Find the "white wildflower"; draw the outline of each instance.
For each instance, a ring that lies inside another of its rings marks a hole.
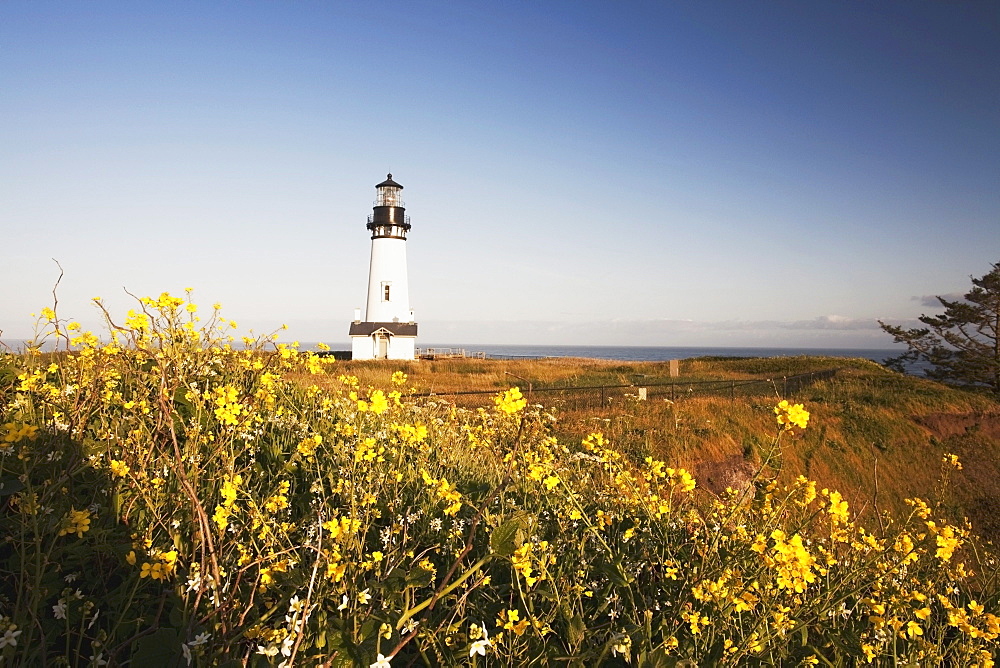
[[[375,663],[370,664],[369,668],[391,668],[390,659],[391,661],[392,656],[387,657],[380,653],[377,655],[377,659]]]
[[[17,629],[16,625],[11,624],[2,637],[0,637],[0,649],[7,646],[17,646],[17,637],[23,632]]]
[[[493,646],[488,637],[488,633],[484,625],[481,631],[481,638],[473,643],[470,649],[469,656],[472,657],[477,654],[485,657],[486,653],[486,648]]]
[[[272,644],[265,646],[258,646],[257,653],[268,657],[272,657],[277,655],[279,651],[277,645]]]

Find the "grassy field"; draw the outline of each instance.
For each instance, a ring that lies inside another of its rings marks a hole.
[[[339,362],[321,382],[335,388],[340,372],[357,376],[364,384],[385,385],[395,369],[406,372],[413,394],[433,393],[464,406],[488,405],[492,395],[452,395],[448,393],[482,390],[497,391],[515,385],[528,395],[528,388],[632,385],[636,387],[606,391],[603,405],[600,390],[560,393],[535,392],[530,398],[557,416],[553,431],[562,439],[578,441],[597,428],[634,460],[651,455],[698,472],[706,487],[721,493],[725,484],[761,463],[773,434],[773,405],[782,398],[804,403],[814,416],[816,427],[785,441],[780,460],[780,477],[787,482],[801,474],[842,492],[864,519],[872,520],[876,509],[903,512],[908,497],[938,494],[958,517],[969,516],[977,530],[992,541],[1000,537],[1000,404],[989,397],[952,389],[920,378],[898,374],[868,360],[833,357],[788,357],[780,358],[699,358],[680,361],[678,378],[670,378],[668,362],[629,362],[563,358],[532,360],[443,360],[428,362]],[[835,377],[809,384],[786,396],[782,379],[836,368]],[[951,484],[947,492],[939,484],[944,453],[955,453],[966,465],[950,474]],[[742,387],[735,398],[727,384],[706,381],[750,381],[770,381]],[[651,400],[636,400],[638,387],[648,387]]]

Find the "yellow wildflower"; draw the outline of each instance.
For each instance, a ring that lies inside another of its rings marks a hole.
[[[954,528],[950,525],[944,527],[937,533],[936,540],[938,547],[936,551],[936,556],[946,562],[950,560],[955,549],[961,545],[961,540],[956,535]]]
[[[289,503],[287,497],[290,487],[290,482],[286,480],[279,483],[279,488],[276,494],[272,495],[266,500],[264,505],[265,509],[272,513],[275,513],[288,507]]]
[[[217,407],[214,412],[216,416],[222,424],[231,425],[237,424],[239,416],[244,413],[244,407],[239,401],[239,392],[236,387],[228,386],[216,388],[215,393],[215,402]]]
[[[130,468],[121,460],[111,460],[109,467],[112,475],[117,478],[123,478],[130,472]]]
[[[241,475],[237,474],[232,476],[226,475],[221,492],[223,499],[223,505],[227,508],[231,508],[235,502],[239,486],[243,483],[243,479]]]
[[[0,426],[0,442],[9,443],[17,443],[22,440],[33,440],[37,438],[38,426],[15,423],[7,423]]]
[[[140,578],[144,578],[148,577],[154,580],[167,580],[174,572],[178,553],[175,549],[167,552],[154,553],[154,561],[144,562],[141,568]],[[127,558],[133,564],[135,560],[135,556],[133,551]]]
[[[506,630],[512,630],[516,636],[524,635],[523,634],[529,624],[528,620],[520,620],[518,608],[510,610],[503,610],[499,613],[497,626],[501,627]]]
[[[82,538],[83,534],[89,530],[91,519],[91,514],[89,510],[85,509],[78,511],[72,508],[63,519],[58,534],[60,536],[71,534],[76,534],[78,538]]]
[[[689,472],[682,468],[677,469],[667,468],[666,472],[671,483],[678,486],[680,492],[689,492],[695,489],[696,482]]]
[[[233,511],[222,505],[217,505],[212,519],[221,531],[225,531],[229,525],[229,518]]]
[[[801,535],[797,534],[786,540],[785,532],[775,529],[770,536],[775,542],[770,554],[765,557],[766,563],[775,567],[778,573],[776,581],[779,589],[787,589],[799,593],[803,593],[807,585],[815,581],[816,576],[813,570],[815,559],[804,546]]]
[[[810,415],[808,411],[804,409],[803,404],[790,404],[787,400],[783,400],[774,408],[774,412],[777,416],[777,421],[785,431],[793,427],[806,428]]]
[[[709,618],[696,612],[685,612],[681,614],[681,618],[688,623],[692,634],[697,634],[701,633],[703,627],[711,623]]]
[[[323,439],[321,435],[317,434],[305,438],[298,444],[297,449],[302,456],[309,458],[314,455],[317,447],[321,444]]]
[[[956,454],[948,453],[943,455],[942,461],[945,465],[950,466],[958,470],[962,470],[963,466]]]
[[[848,509],[848,502],[843,499],[840,493],[836,491],[828,492],[824,489],[824,494],[828,494],[830,502],[827,512],[834,518],[835,522],[845,523],[849,520]]]
[[[530,543],[525,543],[510,556],[514,570],[524,578],[527,586],[531,587],[540,579],[533,576],[533,572],[531,556],[533,545]]]
[[[877,655],[876,650],[874,646],[870,644],[862,644],[862,651],[864,652],[866,661],[870,664]]]
[[[374,414],[379,415],[384,412],[389,408],[389,404],[385,394],[382,390],[375,390],[370,394],[368,405],[368,410]]]
[[[149,329],[150,325],[149,317],[144,313],[137,312],[133,309],[130,309],[125,320],[125,326],[131,329],[136,330],[141,332]]]
[[[514,414],[524,409],[527,404],[527,400],[523,398],[521,391],[518,387],[514,387],[498,395],[494,398],[494,402],[499,410],[507,414]]]
[[[141,568],[140,578],[144,578],[149,577],[155,580],[166,579],[166,576],[163,572],[162,564],[158,562],[152,563],[148,562],[144,562]]]

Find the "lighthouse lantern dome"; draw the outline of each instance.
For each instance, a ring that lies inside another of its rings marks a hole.
[[[410,227],[409,217],[405,213],[405,207],[400,194],[403,186],[393,180],[390,172],[385,181],[376,185],[377,194],[372,213],[369,217],[367,227],[372,233],[372,239],[381,238],[394,238],[405,239]]]
[[[375,206],[388,206],[403,207],[404,205],[402,201],[400,192],[404,187],[392,179],[392,174],[389,173],[386,180],[376,185],[377,195]]]

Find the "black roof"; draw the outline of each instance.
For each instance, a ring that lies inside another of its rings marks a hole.
[[[393,335],[408,336],[417,336],[417,323],[387,322],[355,322],[350,325],[349,336],[368,336],[380,329],[384,329]]]
[[[401,189],[404,187],[392,179],[392,175],[393,174],[389,173],[386,180],[376,185],[376,188],[385,187],[395,187]]]

